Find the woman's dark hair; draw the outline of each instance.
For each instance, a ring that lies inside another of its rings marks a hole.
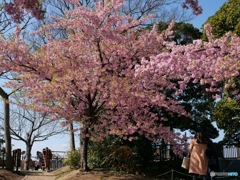
[[[206,136],[204,136],[201,132],[197,132],[195,136],[196,140],[197,138],[197,143],[207,144],[207,140]]]

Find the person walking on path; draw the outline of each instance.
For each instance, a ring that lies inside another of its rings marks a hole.
[[[193,180],[197,179],[198,174],[199,175],[202,176],[203,180],[207,180],[208,161],[208,159],[206,155],[207,144],[207,140],[206,139],[202,134],[201,132],[197,132],[195,136],[192,140],[189,147],[190,151],[190,158],[189,173],[192,174],[193,174]]]

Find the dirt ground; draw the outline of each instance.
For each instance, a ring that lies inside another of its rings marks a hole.
[[[0,168],[0,180],[21,180],[26,176],[24,174],[18,173],[19,174],[15,173],[11,172],[12,171],[2,170]]]
[[[79,170],[72,170],[68,167],[64,167],[57,170],[50,172],[53,174],[54,174],[56,179],[59,180],[101,180],[99,179],[104,180],[144,180],[145,178],[141,176],[131,174],[123,175],[116,175],[116,173],[112,172],[108,172],[100,170],[98,170],[87,172],[83,172]]]
[[[83,172],[79,170],[72,170],[68,167],[64,167],[53,171],[47,172],[37,171],[39,172],[33,171],[28,172],[22,171],[23,172],[17,174],[9,171],[4,170],[0,170],[0,180],[50,180],[54,180],[52,179],[59,180],[109,180],[142,180],[147,179],[141,176],[131,174],[123,175],[116,175],[116,173],[112,172],[108,172],[99,170],[97,171]]]

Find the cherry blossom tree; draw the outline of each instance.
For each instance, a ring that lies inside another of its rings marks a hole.
[[[120,10],[124,1],[118,1],[96,2],[93,10],[77,4],[77,9],[68,11],[65,17],[56,19],[56,24],[47,25],[37,32],[47,34],[48,40],[38,51],[34,52],[29,51],[29,46],[20,39],[19,31],[16,35],[16,39],[7,41],[1,38],[1,69],[16,72],[15,77],[18,81],[7,83],[7,87],[17,88],[21,86],[26,92],[26,96],[32,101],[31,107],[39,111],[51,113],[53,119],[64,118],[70,122],[76,121],[81,123],[81,150],[82,160],[81,165],[84,170],[88,170],[87,159],[88,142],[90,137],[101,138],[109,134],[116,134],[124,139],[135,140],[137,134],[143,135],[152,140],[159,138],[173,145],[175,154],[180,152],[180,144],[186,140],[180,137],[179,134],[171,132],[169,127],[164,126],[161,122],[168,120],[160,116],[162,110],[166,113],[189,116],[175,100],[165,95],[167,91],[175,91],[175,96],[179,95],[191,79],[202,84],[209,84],[207,91],[221,93],[222,89],[218,86],[222,81],[237,75],[240,66],[236,63],[239,58],[239,38],[228,34],[222,39],[213,40],[209,32],[209,42],[198,40],[188,45],[177,45],[169,40],[172,34],[171,30],[173,23],[164,33],[159,34],[155,25],[152,30],[143,29],[138,27],[143,21],[147,21],[150,17],[136,20],[128,16],[121,15]],[[67,40],[55,38],[50,33],[56,29],[65,29],[68,36]],[[155,113],[154,108],[158,108],[160,113]]]
[[[21,25],[23,30],[29,22],[30,18],[24,13],[30,14],[30,16],[34,17],[39,20],[43,20],[45,13],[44,5],[45,1],[37,0],[5,0],[1,1],[1,12],[7,12],[15,23],[23,23],[23,20],[25,24]],[[159,2],[161,1],[150,0],[146,0],[144,7],[143,5],[144,11],[145,12],[141,11],[141,16],[148,14],[149,12],[153,12],[154,9],[163,2],[166,0],[162,0],[160,4]],[[7,94],[1,86],[1,95],[3,99],[4,97],[4,102],[6,106],[6,127],[5,129],[6,135],[9,134],[9,122],[9,116],[8,99],[10,94]],[[10,135],[9,135],[5,137],[9,140],[6,140],[7,150],[7,156],[8,162],[11,162],[11,144]],[[1,16],[3,22],[6,22],[3,27],[3,31],[7,31],[11,24],[11,28],[13,23],[7,19],[10,18],[4,14],[5,15]],[[137,8],[140,2],[141,1],[136,1],[135,6],[136,7],[132,7],[131,5],[129,13],[135,14],[134,10],[135,11],[138,11]],[[84,6],[88,6],[89,8],[88,4],[89,4],[93,5],[93,1],[84,0],[80,0],[79,3]],[[186,3],[183,7],[188,8],[189,3],[187,1]],[[10,167],[11,163],[7,164],[8,169],[13,169]],[[57,2],[61,3],[65,4],[65,1],[58,0],[60,1]],[[197,5],[197,0],[195,4],[196,5]],[[196,6],[192,6],[193,7],[198,7]],[[196,8],[194,11],[195,12]]]
[[[3,47],[4,53],[12,55],[10,61],[1,61],[6,63],[4,67],[21,74],[15,78],[21,79],[21,86],[26,87],[27,95],[34,100],[33,107],[43,111],[54,113],[69,120],[81,121],[82,146],[83,168],[87,170],[87,149],[90,136],[100,137],[109,134],[116,134],[125,138],[133,139],[135,133],[143,134],[149,138],[154,138],[154,136],[160,136],[169,142],[178,138],[170,132],[168,127],[164,127],[160,124],[156,124],[152,119],[158,119],[157,114],[151,112],[152,106],[160,106],[170,111],[175,111],[179,113],[184,113],[183,109],[177,103],[170,99],[166,99],[161,92],[157,93],[156,90],[146,88],[144,95],[138,89],[145,84],[140,84],[138,77],[135,77],[134,66],[144,57],[149,57],[158,53],[161,49],[163,50],[164,35],[158,35],[157,28],[150,32],[147,30],[134,29],[144,20],[135,20],[127,16],[122,16],[118,13],[122,5],[121,1],[116,2],[110,2],[104,6],[102,3],[96,3],[96,10],[91,10],[80,5],[78,9],[69,11],[68,18],[61,18],[56,25],[45,26],[49,29],[64,27],[68,33],[68,39],[50,39],[52,34],[49,34],[49,42],[33,55],[28,52],[28,47],[20,41],[12,41],[12,47],[6,44]],[[6,49],[11,50],[6,53]]]
[[[40,0],[10,0],[8,3],[8,1],[3,3],[3,6],[5,10],[11,17],[14,22],[19,23],[23,21],[23,17],[25,12],[26,12],[30,13],[32,17],[34,17],[39,20],[43,19],[44,18],[45,10],[43,10]]]
[[[212,36],[211,31],[211,27],[207,24],[205,28],[208,35],[208,43],[201,40],[194,41],[193,44],[190,44],[185,47],[179,46],[168,46],[170,52],[172,52],[167,55],[162,53],[155,57],[150,60],[145,60],[141,62],[141,66],[139,66],[139,73],[143,78],[147,76],[151,72],[157,68],[154,67],[158,66],[158,71],[153,73],[155,77],[156,75],[156,79],[163,76],[163,69],[168,69],[173,72],[175,72],[171,70],[178,68],[178,72],[171,75],[172,79],[177,79],[180,88],[176,94],[176,95],[181,94],[183,90],[187,87],[188,82],[192,81],[196,83],[207,86],[206,91],[212,94],[214,99],[219,98],[226,92],[225,90],[230,88],[232,89],[231,94],[233,99],[239,100],[239,90],[236,84],[240,82],[232,83],[234,78],[239,76],[239,37],[231,34],[231,32],[227,33],[224,37],[220,39],[216,39]],[[169,59],[164,63],[162,64],[163,58]],[[145,67],[142,65],[145,64]],[[155,83],[154,81],[151,83]]]

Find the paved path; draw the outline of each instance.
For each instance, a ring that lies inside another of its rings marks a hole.
[[[21,180],[55,180],[55,176],[49,172],[45,171],[24,171],[23,173],[27,175]]]

